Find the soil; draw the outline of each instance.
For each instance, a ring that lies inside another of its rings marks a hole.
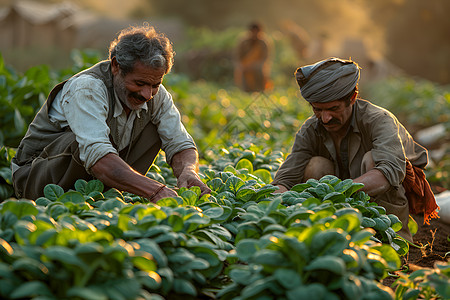
[[[445,223],[438,219],[432,219],[429,224],[431,225],[423,224],[423,215],[412,215],[419,227],[417,232],[413,237],[414,243],[421,248],[418,248],[410,245],[409,252],[403,259],[403,269],[409,270],[408,273],[409,273],[422,268],[434,268],[435,262],[450,262],[450,253],[446,257],[446,253],[450,252],[450,224]],[[390,276],[383,280],[383,284],[391,287],[397,278]]]

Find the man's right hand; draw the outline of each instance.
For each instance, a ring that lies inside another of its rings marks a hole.
[[[279,188],[279,189],[273,192],[275,194],[279,193],[283,193],[289,190],[284,186],[282,185],[274,185]]]
[[[95,164],[90,168],[95,177],[101,181],[107,186],[117,188],[115,189],[126,191],[150,200],[152,203],[166,197],[176,197],[177,193],[173,190],[164,186],[162,189],[162,184],[139,173],[134,170],[124,161],[117,155],[110,153],[103,157]]]

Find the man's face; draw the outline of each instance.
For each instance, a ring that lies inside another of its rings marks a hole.
[[[147,66],[138,61],[136,62],[132,71],[124,75],[115,59],[112,60],[112,68],[114,88],[115,91],[120,100],[131,110],[136,110],[142,107],[143,104],[151,100],[158,91],[166,71],[163,68],[159,69],[155,69]]]
[[[332,134],[344,135],[346,132],[349,125],[352,112],[352,107],[356,100],[356,96],[350,101],[350,105],[345,105],[348,103],[343,100],[338,100],[325,103],[311,103],[312,108],[315,115],[328,132]]]

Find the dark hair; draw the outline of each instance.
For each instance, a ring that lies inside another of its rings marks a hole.
[[[253,22],[248,25],[248,29],[251,30],[255,30],[260,31],[262,30],[262,26],[261,23],[260,23],[256,21]]]
[[[111,42],[109,49],[109,57],[111,60],[115,57],[120,67],[121,71],[125,74],[132,71],[136,62],[137,61],[156,69],[164,68],[166,74],[170,71],[173,65],[174,53],[170,40],[163,33],[157,33],[154,27],[145,24],[142,26],[137,27],[131,26],[121,31],[116,39]]]

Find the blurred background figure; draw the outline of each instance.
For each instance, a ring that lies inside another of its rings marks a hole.
[[[247,29],[249,29],[248,33],[238,44],[236,54],[235,73],[234,73],[236,85],[247,92],[260,92],[269,89],[271,86],[269,75],[270,71],[269,59],[270,47],[269,43],[263,32],[262,25],[257,22],[252,22]]]
[[[287,37],[298,58],[301,63],[305,62],[309,53],[308,49],[310,44],[311,39],[307,31],[302,27],[297,24],[291,20],[284,19],[280,25],[282,33]]]

